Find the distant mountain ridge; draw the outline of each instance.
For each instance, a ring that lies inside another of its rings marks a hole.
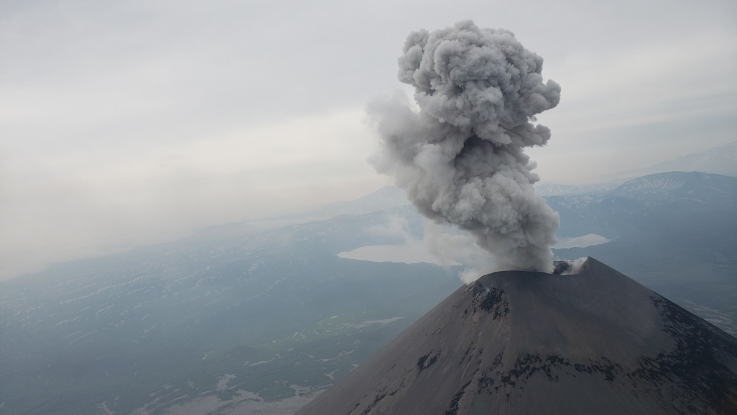
[[[725,145],[710,149],[704,152],[686,155],[661,163],[655,165],[650,168],[654,170],[669,171],[677,170],[682,171],[697,171],[732,176],[737,176],[737,141]]]
[[[546,198],[549,205],[561,215],[561,225],[558,236],[573,237],[593,233],[599,234],[609,238],[615,238],[629,231],[647,232],[655,234],[653,226],[661,224],[665,230],[669,225],[665,222],[670,222],[679,229],[734,226],[737,222],[729,212],[737,211],[737,178],[719,175],[696,172],[669,172],[649,175],[630,180],[607,192],[590,194],[551,196]],[[713,213],[705,216],[704,211]]]
[[[702,201],[714,202],[734,203],[737,196],[737,178],[721,175],[698,172],[683,172],[675,171],[644,176],[626,182],[608,193],[609,196],[667,198],[672,200],[677,198],[697,200],[701,197],[706,198]]]
[[[619,184],[611,183],[607,183],[584,185],[565,185],[545,182],[541,182],[534,185],[537,194],[544,197],[577,194],[603,194],[617,187]]]
[[[675,171],[692,172],[702,172],[735,177],[737,174],[737,141],[725,145],[713,148],[703,152],[690,154],[685,155],[644,168],[621,172],[602,177],[601,179],[605,181],[619,181],[650,174]]]

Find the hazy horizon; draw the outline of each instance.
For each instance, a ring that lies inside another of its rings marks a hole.
[[[408,32],[422,28],[437,30],[469,17],[482,27],[509,28],[525,46],[545,59],[544,77],[562,86],[561,105],[538,118],[553,131],[549,146],[529,151],[545,183],[585,184],[733,142],[737,118],[737,32],[734,22],[737,6],[731,2],[621,2],[614,5],[574,1],[554,5],[543,2],[374,2],[364,5],[331,2],[185,3],[127,1],[122,3],[13,1],[0,5],[0,48],[5,58],[0,65],[0,265],[0,280],[43,268],[47,264],[126,250],[137,246],[173,240],[205,227],[295,212],[341,200],[352,200],[392,183],[389,178],[378,175],[366,161],[376,150],[376,136],[365,124],[365,104],[375,97],[405,90],[396,79],[396,62]]]

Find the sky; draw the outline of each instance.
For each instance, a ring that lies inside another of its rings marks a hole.
[[[378,96],[411,91],[397,80],[397,61],[407,34],[422,27],[431,31],[471,18],[478,26],[510,29],[526,48],[545,58],[543,76],[562,85],[561,104],[537,118],[553,130],[549,146],[529,151],[544,181],[566,184],[595,183],[618,172],[646,167],[675,157],[734,142],[737,129],[737,4],[733,1],[451,1],[172,1],[166,0],[124,1],[6,0],[0,3],[0,280],[39,270],[50,263],[94,256],[179,238],[205,227],[294,212],[330,202],[357,198],[391,183],[391,178],[378,175],[366,161],[377,150],[377,136],[366,123],[365,105]]]

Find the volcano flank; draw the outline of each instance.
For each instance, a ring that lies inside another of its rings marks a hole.
[[[737,339],[620,273],[589,257],[578,275],[558,275],[536,272],[507,271],[490,274],[456,291],[338,383],[300,410],[296,415],[359,415],[382,414],[407,415],[538,414],[737,414]]]

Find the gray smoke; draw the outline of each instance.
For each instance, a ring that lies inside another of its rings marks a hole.
[[[406,98],[398,97],[369,105],[369,115],[381,137],[382,151],[372,162],[378,172],[394,176],[396,185],[406,190],[411,201],[424,216],[437,222],[453,224],[471,233],[479,245],[496,257],[500,269],[553,271],[553,255],[550,247],[556,242],[555,231],[559,225],[559,217],[532,188],[539,178],[533,171],[535,165],[523,151],[525,147],[545,145],[551,136],[548,127],[533,124],[536,115],[557,105],[560,97],[560,86],[551,79],[544,83],[541,74],[543,59],[520,44],[511,32],[501,29],[481,29],[468,20],[432,33],[422,30],[409,34],[399,61],[399,80],[415,87],[414,99],[419,110]]]

